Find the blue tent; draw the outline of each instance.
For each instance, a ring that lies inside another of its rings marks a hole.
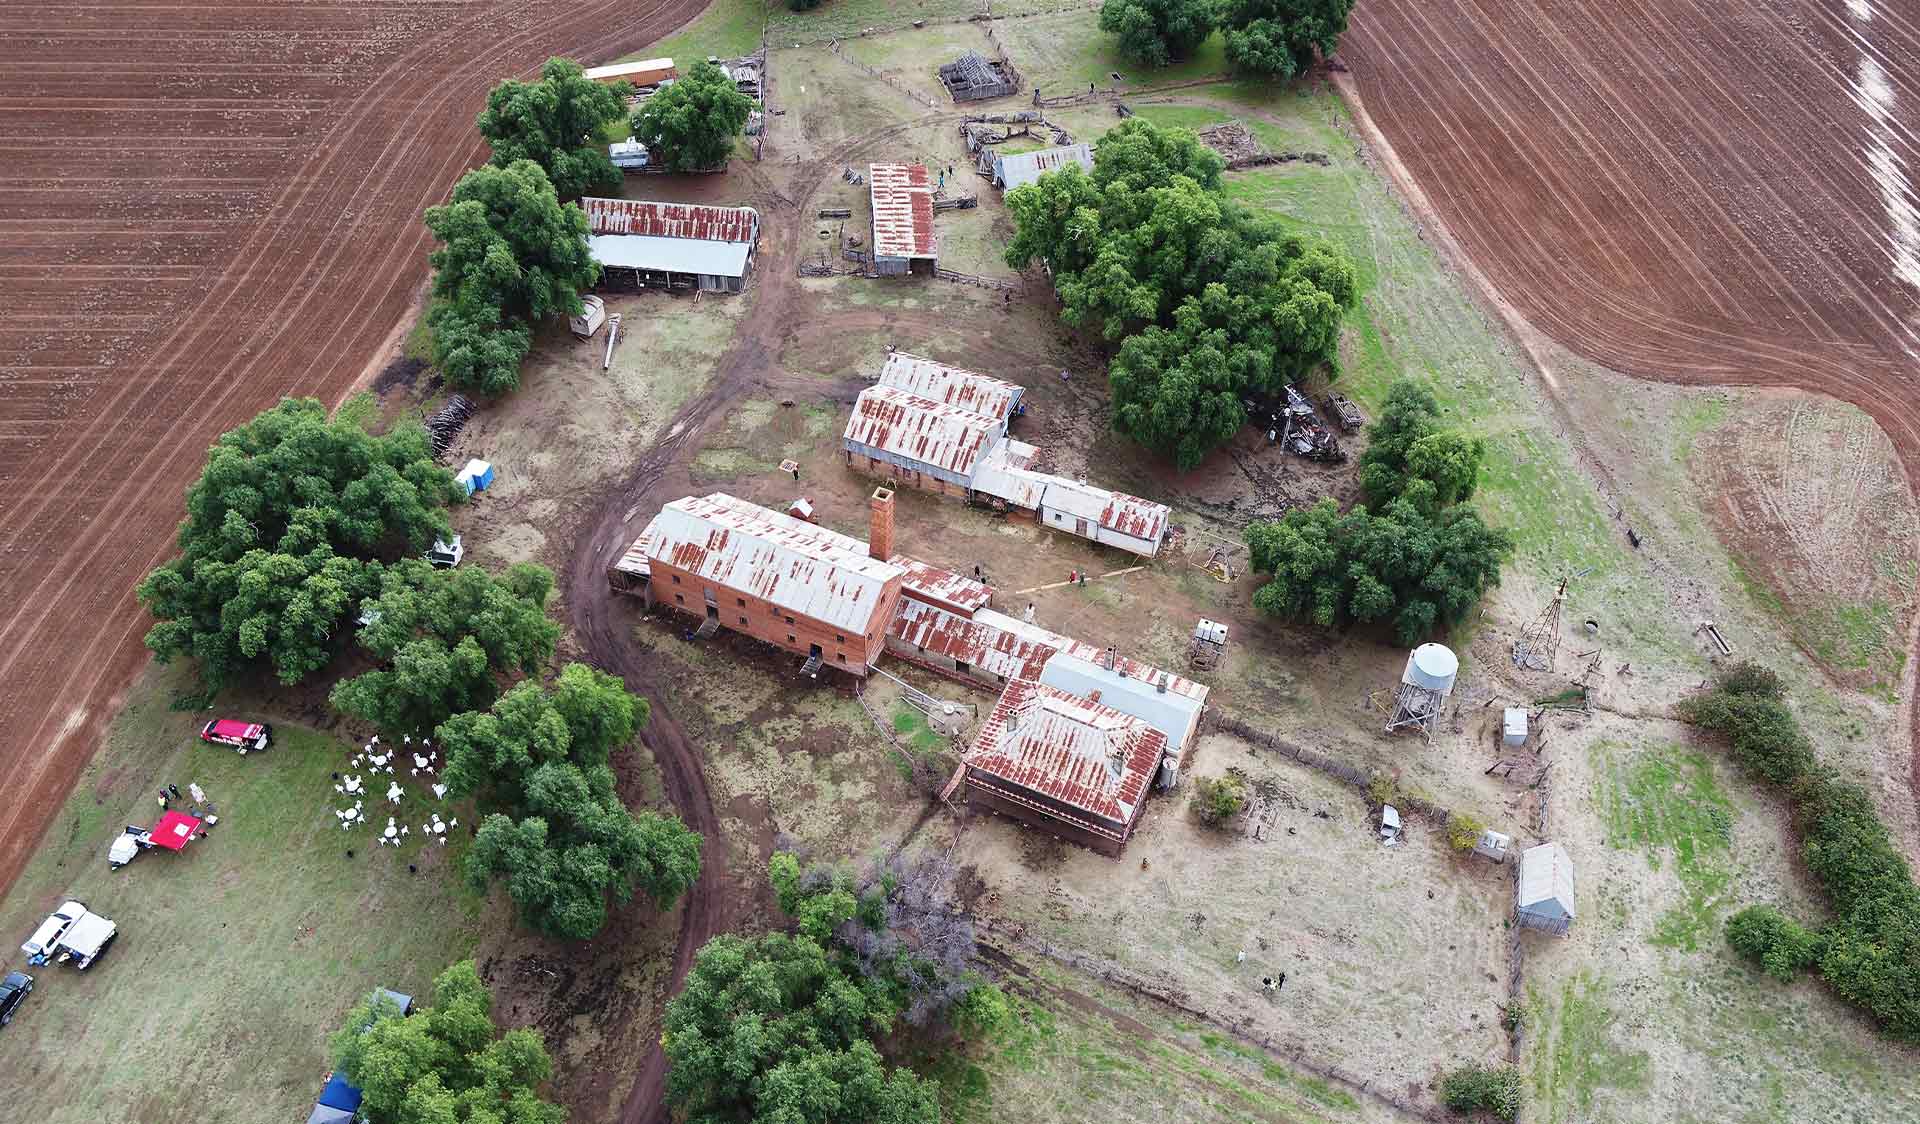
[[[494,468],[489,462],[472,458],[455,478],[470,495],[476,491],[482,491],[492,484],[494,479]]]
[[[335,1072],[328,1082],[309,1116],[308,1124],[351,1124],[362,1101],[362,1093],[358,1088],[350,1084],[342,1074]]]

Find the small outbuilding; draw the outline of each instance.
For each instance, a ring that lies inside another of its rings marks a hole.
[[[1041,176],[1069,165],[1077,165],[1090,174],[1094,166],[1093,147],[1083,142],[1071,145],[1051,147],[1024,153],[996,154],[993,160],[993,184],[1004,192],[1036,182]]]
[[[1010,62],[1003,58],[990,59],[977,51],[969,50],[955,61],[938,69],[939,79],[955,102],[962,103],[1012,95],[1019,89],[1019,75]]]
[[[1575,914],[1574,871],[1570,856],[1561,844],[1552,842],[1529,848],[1522,852],[1516,887],[1516,918],[1522,926],[1561,935],[1568,933]]]
[[[1522,707],[1509,707],[1504,709],[1502,742],[1505,747],[1522,747],[1528,739],[1528,712]]]
[[[924,164],[878,163],[869,165],[870,206],[872,223],[870,232],[874,271],[882,275],[933,274],[937,268],[937,240],[934,227],[933,180]]]

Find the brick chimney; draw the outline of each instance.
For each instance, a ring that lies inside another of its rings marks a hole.
[[[875,488],[870,501],[869,555],[882,562],[890,560],[894,552],[894,500],[892,490],[883,486]]]

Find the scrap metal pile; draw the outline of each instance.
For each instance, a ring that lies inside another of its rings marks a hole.
[[[1292,385],[1285,387],[1285,403],[1245,403],[1250,416],[1261,421],[1267,428],[1268,442],[1280,445],[1286,451],[1309,460],[1336,463],[1345,461],[1347,456],[1331,426],[1322,421],[1311,402]],[[1346,419],[1342,414],[1336,413],[1344,426]]]

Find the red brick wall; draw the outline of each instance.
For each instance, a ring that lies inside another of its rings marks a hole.
[[[865,633],[788,612],[747,592],[721,586],[654,558],[650,565],[654,601],[699,619],[706,617],[707,591],[712,591],[721,626],[805,656],[813,645],[820,645],[826,664],[862,677],[884,647],[886,628],[894,615],[901,588],[900,579],[890,582],[883,591],[876,610],[865,623]]]
[[[951,483],[932,476],[885,461],[857,454],[849,450],[844,453],[849,466],[893,482],[900,486],[912,487],[918,490],[964,499],[967,491],[964,485]]]

